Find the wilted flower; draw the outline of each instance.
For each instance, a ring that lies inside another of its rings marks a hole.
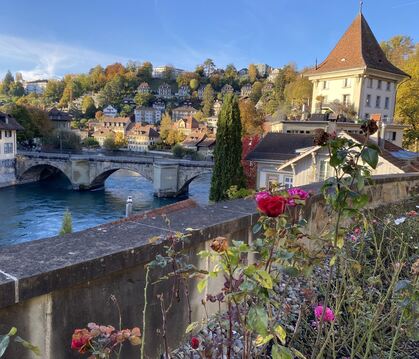
[[[410,217],[414,217],[417,216],[417,212],[414,210],[410,211],[405,214]]]
[[[71,349],[76,350],[80,353],[84,353],[87,351],[87,347],[91,338],[91,336],[88,330],[86,329],[76,329],[73,334],[72,337],[71,345]]]
[[[194,349],[198,349],[200,344],[200,342],[198,338],[196,337],[192,337],[190,343],[192,348]]]
[[[363,123],[360,128],[363,133],[371,135],[377,132],[378,128],[377,122],[373,120],[368,120]]]
[[[295,200],[305,200],[309,198],[310,194],[307,192],[299,188],[291,188],[293,189],[288,189],[288,193],[290,197],[289,199],[288,197],[288,205],[290,206],[294,206],[296,205]]]
[[[325,314],[323,320],[327,322],[331,322],[335,320],[335,317],[333,311],[328,307],[326,307]],[[314,310],[314,313],[317,320],[321,320],[322,315],[323,311],[323,307],[322,305],[318,305]]]
[[[318,146],[324,146],[327,142],[329,139],[329,134],[322,129],[317,129],[315,130],[314,131],[314,144]]]
[[[417,275],[419,275],[419,259],[417,259],[413,264],[411,269],[411,273],[416,276]]]
[[[215,252],[220,253],[227,251],[228,247],[228,243],[226,238],[222,237],[216,237],[212,242],[210,246]]]

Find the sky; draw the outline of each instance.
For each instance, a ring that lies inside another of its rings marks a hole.
[[[156,66],[169,64],[182,69],[191,70],[208,58],[212,59],[219,68],[231,63],[239,69],[245,67],[250,63],[266,63],[274,67],[279,67],[291,62],[296,63],[299,68],[315,65],[316,57],[319,62],[325,58],[357,14],[359,10],[359,0],[120,0],[0,0],[0,75],[2,79],[7,70],[23,72],[24,79],[50,78],[68,73],[86,72],[97,64],[105,65],[117,62],[125,63],[129,60],[140,61],[150,61]],[[419,0],[364,0],[363,12],[379,42],[399,34],[411,36],[415,41],[419,41],[419,27],[417,21],[419,10]]]

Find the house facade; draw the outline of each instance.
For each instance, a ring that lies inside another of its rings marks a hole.
[[[199,122],[192,116],[188,116],[190,117],[182,118],[174,122],[173,126],[174,128],[182,133],[187,136],[191,135],[192,132],[196,132],[200,129]]]
[[[222,107],[222,103],[221,101],[217,99],[214,103],[213,106],[213,110],[214,116],[218,116],[220,112]]]
[[[125,139],[125,137],[128,127],[132,122],[130,118],[128,117],[104,117],[101,123],[101,127],[108,129],[114,132],[115,133],[121,133]]]
[[[127,146],[129,150],[139,152],[145,152],[149,150],[149,146],[154,145],[158,141],[160,137],[158,132],[151,126],[143,126],[137,123],[129,128],[126,136],[127,140]]]
[[[16,134],[18,130],[23,130],[23,127],[19,125],[15,119],[6,113],[0,112],[0,187],[2,187],[14,184],[16,180],[15,173],[15,168],[17,145],[17,138]]]
[[[110,117],[115,118],[117,116],[118,112],[113,106],[109,105],[103,109],[103,115],[106,117]]]
[[[172,110],[172,121],[177,121],[184,118],[195,115],[197,112],[198,111],[194,108],[190,106],[182,106]]]
[[[247,97],[251,94],[252,90],[252,85],[249,83],[245,84],[245,85],[241,87],[241,96],[243,97]]]
[[[40,80],[29,81],[23,82],[23,86],[27,94],[33,93],[38,94],[40,95],[44,93],[45,90],[48,83],[48,80],[44,79]]]
[[[189,86],[185,85],[181,85],[183,86],[180,86],[176,95],[177,97],[181,98],[185,98],[190,97],[190,90]]]
[[[72,129],[71,128],[71,122],[72,118],[70,114],[67,112],[61,111],[54,107],[50,110],[48,112],[48,117],[49,119],[52,123],[55,129],[68,130]]]
[[[166,99],[168,99],[172,98],[172,90],[170,85],[166,83],[162,83],[158,88],[158,97]]]
[[[147,82],[143,82],[138,86],[137,91],[138,93],[143,94],[149,94],[151,91],[149,84]]]
[[[318,113],[329,110],[331,104],[335,102],[353,107],[357,118],[364,119],[374,118],[389,123],[393,123],[397,84],[410,76],[394,66],[386,57],[362,13],[359,14],[326,59],[314,68],[306,72],[305,76],[313,83],[312,105],[311,112]]]
[[[231,85],[227,84],[225,84],[221,89],[221,93],[224,94],[230,93],[234,93],[234,89]]]
[[[134,110],[135,122],[138,123],[142,123],[155,124],[161,120],[161,111],[156,109],[152,107],[138,107]]]

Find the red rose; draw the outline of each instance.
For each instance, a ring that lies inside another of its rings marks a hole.
[[[198,348],[200,344],[200,342],[198,338],[197,337],[193,337],[192,336],[191,341],[190,343],[192,348],[194,349],[198,349]]]
[[[262,198],[257,202],[259,210],[266,215],[270,217],[276,217],[284,213],[287,202],[287,199],[281,196],[272,196],[270,197]]]
[[[86,329],[76,329],[73,334],[72,336],[71,349],[79,351],[81,353],[85,353],[87,349],[88,348],[86,348],[91,338],[91,337],[88,330]]]

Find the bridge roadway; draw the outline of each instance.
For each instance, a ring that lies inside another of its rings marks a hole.
[[[157,156],[144,155],[126,156],[110,156],[102,154],[70,154],[39,152],[19,151],[16,160],[16,175],[18,183],[24,183],[37,181],[61,172],[68,178],[75,190],[88,190],[102,187],[109,176],[118,170],[123,169],[134,171],[153,182],[154,194],[159,197],[175,197],[187,193],[190,183],[201,174],[210,173],[212,169],[213,163],[208,161],[195,161],[179,159],[174,159]]]

